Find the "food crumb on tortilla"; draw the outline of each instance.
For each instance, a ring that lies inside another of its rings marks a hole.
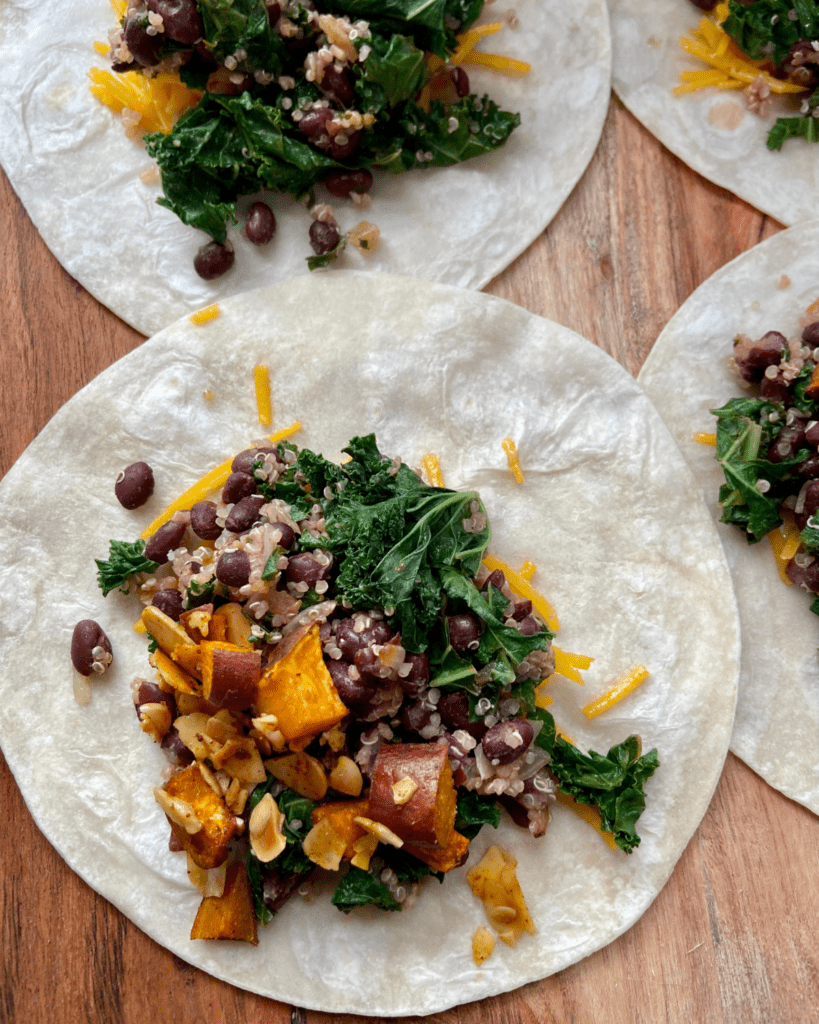
[[[219,316],[221,311],[218,303],[214,303],[199,310],[191,314],[189,318],[190,322],[196,325],[202,325],[214,319]]]

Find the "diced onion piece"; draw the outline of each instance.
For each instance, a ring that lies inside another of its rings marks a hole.
[[[269,373],[267,365],[261,364],[254,367],[254,381],[259,423],[264,426],[269,426],[272,420],[272,414]]]
[[[597,830],[611,849],[618,849],[613,832],[602,830],[600,810],[595,806],[577,802],[569,795],[558,789],[555,794],[558,802],[572,809],[581,818]]]
[[[567,678],[583,686],[585,682],[579,673],[577,669],[588,669],[594,660],[592,657],[566,652],[553,644],[551,648],[555,657],[555,673]]]
[[[488,553],[484,556],[483,563],[490,572],[497,570],[503,571],[512,590],[522,597],[531,601],[534,607],[542,617],[551,631],[558,632],[560,627],[556,612],[552,605],[529,584],[528,580],[505,563],[493,555]]]
[[[441,468],[437,455],[431,452],[427,452],[422,459],[422,465],[424,470],[431,485],[436,487],[443,488],[444,484]]]
[[[709,445],[715,447],[717,442],[717,435],[713,433],[698,432],[693,435],[693,441],[703,444]]]
[[[139,535],[146,540],[171,518],[175,512],[189,509],[199,501],[204,499],[212,492],[222,487],[230,474],[233,455],[212,469],[178,497]],[[299,420],[289,426],[268,437],[268,440],[275,444],[300,430],[302,425]]]
[[[638,665],[628,670],[617,678],[612,686],[601,696],[583,708],[584,714],[590,719],[608,710],[629,694],[649,676],[649,671],[644,665]]]
[[[221,311],[218,303],[214,303],[203,308],[191,314],[189,317],[190,322],[196,325],[201,325],[210,321],[219,316]]]
[[[519,460],[516,443],[511,437],[505,437],[502,442],[502,446],[506,455],[508,466],[518,484],[523,484],[525,479]]]

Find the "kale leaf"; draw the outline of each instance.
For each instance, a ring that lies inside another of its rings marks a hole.
[[[794,138],[801,138],[810,143],[819,141],[819,119],[810,114],[802,117],[782,117],[777,119],[774,125],[770,130],[766,142],[767,148],[773,151],[780,150],[787,139]]]
[[[330,901],[343,912],[348,913],[356,907],[370,904],[382,910],[398,911],[402,910],[402,904],[395,900],[387,885],[368,872],[352,866],[341,880]]]
[[[746,54],[755,60],[769,58],[778,66],[787,56],[790,47],[800,39],[815,39],[819,25],[819,13],[813,0],[759,0],[747,7],[735,0],[729,0],[730,13],[721,26]],[[792,10],[797,16],[794,21],[789,15]]]
[[[493,828],[497,828],[500,822],[500,812],[495,797],[486,797],[464,789],[458,791],[455,829],[471,841],[478,833],[484,824],[490,824]]]
[[[153,573],[158,567],[158,563],[144,557],[145,542],[141,540],[130,542],[111,540],[109,544],[109,560],[96,559],[98,584],[104,595],[119,587],[123,592],[127,592],[126,583],[133,574],[142,572]]]

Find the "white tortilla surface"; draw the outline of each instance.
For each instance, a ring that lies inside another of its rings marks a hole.
[[[75,870],[147,933],[186,961],[242,987],[283,1001],[330,1012],[387,1015],[425,1014],[503,992],[562,969],[613,940],[637,920],[662,887],[708,806],[726,754],[734,712],[739,642],[734,597],[717,532],[677,447],[637,383],[607,355],[565,328],[486,295],[381,275],[339,273],[278,286],[225,300],[218,318],[198,327],[182,319],[98,376],[56,415],[0,484],[0,664],[0,741],[37,824]],[[300,419],[299,442],[336,459],[351,435],[375,431],[382,451],[418,467],[425,451],[438,453],[447,487],[479,489],[493,522],[492,552],[516,567],[529,558],[539,567],[532,583],[554,603],[561,618],[560,647],[596,657],[584,688],[564,680],[552,684],[556,721],[583,747],[604,751],[633,732],[659,751],[661,766],[647,785],[648,806],[638,825],[643,843],[632,856],[609,849],[597,832],[564,806],[556,806],[547,835],[538,841],[506,820],[497,832],[485,829],[472,846],[472,865],[490,842],[500,842],[519,859],[518,875],[538,930],[512,950],[501,943],[480,970],[472,963],[471,936],[485,916],[460,869],[423,887],[416,907],[396,915],[366,910],[345,916],[329,904],[330,886],[311,904],[294,898],[261,933],[260,946],[192,941],[188,937],[199,899],[185,877],[184,858],[167,851],[167,824],[151,793],[166,763],[160,749],[138,729],[128,687],[134,675],[148,673],[145,637],[134,635],[135,602],[116,592],[103,599],[96,586],[93,557],[107,557],[108,538],[133,539],[161,508],[208,469],[264,434],[257,421],[252,369],[260,361],[271,367],[275,430]],[[112,641],[116,660],[84,708],[74,703],[69,649],[73,625],[87,616],[101,622]],[[156,493],[142,510],[127,513],[113,498],[117,471],[138,458],[153,465]],[[651,668],[650,680],[606,715],[588,723],[579,709],[606,689],[613,677],[639,662]],[[526,478],[519,486],[508,470],[501,441],[515,439]]]
[[[735,335],[743,332],[755,339],[774,329],[791,338],[802,337],[797,319],[819,295],[819,224],[811,223],[779,233],[730,262],[698,288],[664,328],[638,378],[674,434],[716,521],[721,513],[716,497],[724,478],[712,447],[691,440],[695,432],[715,432],[717,420],[708,411],[744,394],[727,365]],[[742,654],[739,698],[731,749],[772,786],[819,814],[819,619],[810,611],[811,597],[803,589],[782,584],[767,540],[749,546],[739,528],[720,523],[719,529],[734,582],[742,627]]]
[[[679,97],[672,95],[682,70],[704,69],[708,66],[685,53],[679,45],[679,38],[688,34],[705,14],[686,0],[609,0],[613,51],[613,86],[618,96],[639,121],[670,150],[698,173],[788,226],[816,216],[819,205],[819,147],[799,139],[787,140],[779,153],[766,149],[766,138],[777,117],[798,113],[799,99],[776,97],[772,116],[763,119],[747,110],[741,92],[707,88]]]
[[[255,247],[242,234],[244,218],[228,232],[236,250],[236,264],[223,278],[203,282],[193,270],[193,258],[208,236],[181,223],[173,213],[155,204],[162,187],[143,183],[139,174],[155,165],[139,141],[126,138],[119,118],[90,95],[87,76],[89,66],[111,67],[93,48],[117,22],[108,0],[78,0],[47,5],[38,0],[13,0],[0,7],[0,162],[47,245],[70,274],[115,313],[147,336],[186,314],[226,296],[308,274],[310,213],[288,195],[265,194],[277,217],[277,234],[269,246]],[[381,228],[381,247],[369,257],[350,251],[341,258],[346,268],[403,274],[468,288],[481,288],[508,265],[547,227],[584,171],[598,143],[610,96],[611,53],[606,0],[515,0],[519,28],[507,27],[483,42],[480,48],[531,62],[528,76],[509,76],[473,66],[468,69],[473,93],[490,95],[504,109],[520,112],[522,123],[500,150],[454,167],[416,171],[401,175],[377,174],[369,210],[316,189],[316,200],[332,204],[343,232],[365,219]],[[512,7],[498,2],[484,11],[482,21],[501,21]]]

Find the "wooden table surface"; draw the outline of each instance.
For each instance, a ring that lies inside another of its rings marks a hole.
[[[512,993],[425,1018],[443,1024],[512,1024],[535,1021],[586,1024],[795,1024],[819,1020],[819,952],[819,819],[772,789],[731,754],[710,807],[663,891],[638,923],[608,947],[560,973]],[[732,258],[782,227],[696,175],[668,153],[613,98],[601,142],[589,169],[548,230],[487,290],[573,329],[599,345],[636,375],[660,330],[693,289]],[[0,834],[2,938],[0,942],[0,1021],[15,1024],[240,1021],[256,1024],[355,1022],[368,1019],[306,1011],[242,992],[189,966],[145,936],[67,867],[34,825],[5,762],[0,758],[3,815]],[[0,353],[0,474],[5,472],[58,408],[93,376],[141,343],[142,337],[101,306],[56,264],[3,176],[0,182],[0,230],[5,252],[0,268],[4,312]]]

